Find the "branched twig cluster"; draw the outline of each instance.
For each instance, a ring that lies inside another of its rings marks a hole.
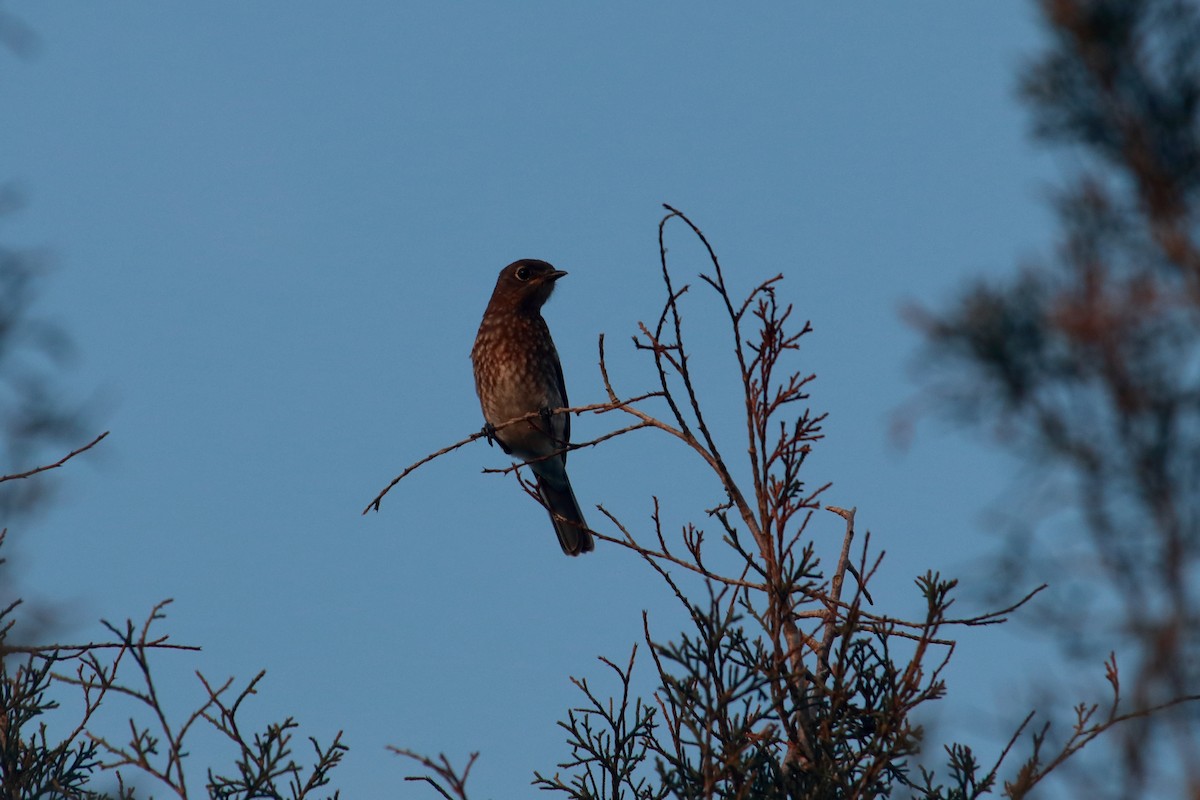
[[[405,781],[424,782],[433,787],[440,795],[448,800],[468,800],[466,785],[471,770],[479,755],[478,752],[471,753],[461,771],[452,764],[446,755],[441,754],[435,759],[407,749],[389,746],[389,750],[397,754],[411,759],[422,765],[428,774],[417,776],[407,776]]]
[[[600,659],[616,676],[620,684],[620,699],[598,700],[586,679],[571,679],[588,699],[588,705],[568,711],[567,719],[558,724],[567,732],[574,759],[559,766],[574,771],[566,784],[558,774],[550,777],[535,771],[534,785],[541,789],[564,792],[572,796],[601,798],[619,796],[627,789],[638,800],[658,800],[670,794],[668,787],[655,785],[641,768],[651,755],[651,743],[655,740],[656,708],[633,695],[632,682],[637,650],[635,645],[624,668],[605,658]]]
[[[117,797],[133,800],[135,783],[149,777],[182,799],[192,790],[185,767],[189,737],[198,726],[213,729],[231,744],[237,754],[231,774],[207,769],[207,795],[214,798],[315,798],[329,782],[329,773],[347,752],[340,733],[325,747],[312,738],[312,766],[304,767],[292,755],[296,722],[290,717],[260,733],[243,732],[236,716],[243,702],[255,692],[265,673],[261,673],[230,701],[232,678],[216,686],[197,672],[205,697],[197,708],[177,721],[168,713],[150,662],[156,653],[196,651],[200,648],[176,644],[155,630],[171,600],[158,603],[140,626],[128,619],[121,627],[102,621],[111,639],[80,644],[10,644],[20,600],[0,610],[0,798],[106,798],[93,788],[99,774],[113,772]],[[126,722],[126,740],[102,732],[101,706],[108,710],[122,698],[133,703],[133,712]],[[51,737],[45,715],[60,710],[60,702],[73,694],[81,700],[82,709],[61,738]],[[0,482],[28,478],[59,467],[104,439],[105,433],[54,463],[0,477]],[[6,531],[0,531],[1,546]]]

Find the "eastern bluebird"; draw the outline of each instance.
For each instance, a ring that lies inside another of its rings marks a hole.
[[[573,556],[594,550],[594,539],[588,531],[565,470],[566,450],[570,435],[570,418],[568,414],[549,415],[549,410],[568,406],[560,360],[540,310],[551,294],[558,279],[568,274],[543,261],[525,258],[508,265],[500,273],[471,352],[476,386],[487,428],[506,453],[527,462],[534,473],[540,498],[550,513],[563,553]],[[535,411],[542,415],[493,432],[492,427]]]

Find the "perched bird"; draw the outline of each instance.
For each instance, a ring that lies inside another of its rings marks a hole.
[[[570,417],[566,414],[549,414],[550,410],[569,405],[560,362],[547,325],[539,312],[560,278],[567,274],[544,261],[524,258],[505,267],[500,273],[471,352],[476,386],[488,432],[507,454],[528,462],[535,475],[539,494],[550,515],[563,552],[571,557],[594,549],[594,539],[588,531],[565,469],[570,432]],[[538,411],[541,415],[501,429],[495,429],[507,421]]]

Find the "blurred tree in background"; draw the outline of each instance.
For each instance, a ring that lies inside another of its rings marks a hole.
[[[69,403],[63,383],[65,370],[75,352],[71,341],[63,327],[33,313],[40,280],[49,268],[47,255],[37,248],[13,245],[5,230],[8,219],[25,205],[23,193],[13,181],[0,182],[0,473],[11,473],[51,455],[61,455],[60,448],[77,445],[89,427],[83,403]],[[37,481],[11,481],[0,483],[0,520],[10,521],[14,515],[29,511],[44,498],[52,485],[47,475]],[[0,7],[0,49],[19,57],[29,57],[37,52],[40,40],[21,18]]]
[[[0,470],[16,469],[46,454],[52,446],[59,446],[79,438],[85,429],[83,409],[65,401],[60,372],[73,352],[69,338],[59,326],[32,314],[38,280],[45,269],[45,257],[29,248],[9,247],[0,239]],[[12,481],[0,485],[0,514],[7,519],[13,514],[30,510],[50,486],[44,481]],[[7,217],[21,206],[21,193],[13,185],[0,185],[0,236]]]
[[[1025,70],[1021,86],[1038,138],[1065,151],[1071,177],[1055,198],[1063,235],[1054,256],[1026,267],[1009,283],[973,285],[953,306],[918,317],[929,344],[929,388],[943,410],[1002,443],[1022,460],[1026,475],[1008,506],[1016,509],[995,590],[1004,594],[1031,581],[1050,583],[1048,598],[1034,605],[1037,622],[1071,660],[1085,665],[1113,649],[1129,653],[1122,687],[1131,709],[1147,708],[1200,688],[1200,278],[1197,206],[1200,174],[1200,12],[1195,3],[1172,0],[1043,0],[1040,6],[1050,38],[1044,52]],[[1072,776],[1080,797],[1200,797],[1200,709],[1187,704],[1128,724]]]

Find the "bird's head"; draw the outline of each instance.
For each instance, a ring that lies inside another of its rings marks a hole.
[[[535,259],[522,259],[509,264],[500,272],[492,299],[493,304],[499,303],[512,308],[536,312],[549,298],[558,279],[566,275],[565,271],[557,270],[549,263]]]

